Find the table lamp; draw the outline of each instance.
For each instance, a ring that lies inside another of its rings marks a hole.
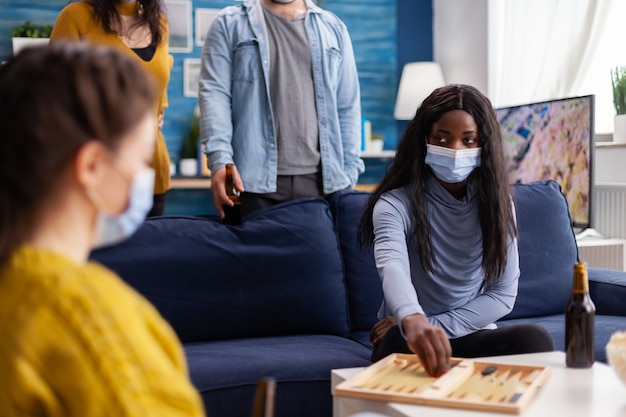
[[[403,68],[396,101],[394,113],[394,118],[398,120],[411,120],[415,115],[417,109],[425,98],[435,89],[445,85],[443,74],[440,65],[435,62],[415,62],[411,63],[407,63]]]

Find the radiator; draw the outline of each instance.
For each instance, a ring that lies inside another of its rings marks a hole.
[[[579,251],[580,262],[585,262],[591,267],[601,267],[626,271],[626,184],[604,183],[596,183],[594,187],[592,203],[593,228],[602,235],[604,239],[593,238],[593,233],[590,237],[577,240]]]
[[[594,187],[592,202],[592,212],[593,228],[606,237],[613,238],[626,239],[626,184],[608,183],[596,183]]]
[[[626,240],[618,239],[582,239],[577,241],[579,253],[579,258],[581,262],[585,262],[590,267],[597,267],[613,269],[622,271],[626,271]]]

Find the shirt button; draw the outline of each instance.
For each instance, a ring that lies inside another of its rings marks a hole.
[[[324,124],[325,126],[326,122],[325,120],[321,120],[320,122],[323,126]]]
[[[321,67],[320,66],[316,66],[315,69],[316,71],[320,71]]]
[[[270,143],[269,146],[270,148],[274,148],[274,144],[272,143]]]
[[[319,94],[316,96],[320,99],[322,99],[324,97],[323,94]]]
[[[322,149],[325,151],[327,151],[328,147],[327,149],[327,146],[323,146]]]

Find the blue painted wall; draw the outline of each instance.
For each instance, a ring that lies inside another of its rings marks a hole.
[[[405,62],[432,59],[432,0],[325,0],[323,7],[336,13],[347,25],[352,37],[361,82],[363,115],[372,122],[373,132],[385,135],[385,149],[394,149],[398,133],[398,126],[393,118],[393,110],[400,71]],[[187,132],[190,118],[197,100],[183,96],[183,59],[188,58],[200,58],[201,47],[195,46],[190,54],[173,53],[175,61],[168,90],[170,103],[164,128],[167,144],[173,159],[179,159],[181,141]],[[67,4],[67,0],[0,0],[0,59],[6,59],[11,53],[10,29],[28,19],[37,23],[53,23],[59,11]],[[234,4],[234,0],[193,0],[193,8],[220,8]]]
[[[402,67],[406,62],[432,60],[433,54],[432,25],[432,0],[324,0],[323,7],[335,13],[346,23],[352,38],[360,78],[363,115],[371,121],[373,133],[385,135],[385,149],[395,149],[398,136],[405,128],[407,122],[397,122],[392,118],[396,94]],[[198,100],[183,96],[183,59],[188,58],[200,58],[201,47],[194,44],[191,54],[173,53],[174,63],[168,88],[170,106],[166,113],[164,132],[169,150],[173,160],[179,160],[181,143],[188,131],[190,118]],[[11,53],[10,29],[26,20],[41,24],[54,22],[59,11],[67,4],[69,0],[0,0],[0,59],[5,60]],[[172,190],[168,204],[167,214],[204,214],[208,205],[212,206],[212,199],[206,192],[187,190]],[[363,180],[368,183],[374,182],[384,171],[389,161],[368,159]],[[193,8],[221,8],[234,4],[234,0],[192,0]]]
[[[406,63],[422,61],[432,61],[434,56],[433,49],[433,13],[432,0],[397,0],[397,77],[396,92],[403,67]],[[407,121],[397,121],[396,125],[398,137],[402,134],[408,123]],[[389,149],[394,149],[396,144],[397,140],[390,141],[384,145]]]

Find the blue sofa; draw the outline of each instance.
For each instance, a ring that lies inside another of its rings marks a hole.
[[[147,220],[135,236],[123,244],[94,252],[91,257],[110,267],[153,303],[174,328],[183,344],[187,356],[191,379],[201,394],[209,416],[249,416],[255,387],[261,376],[273,376],[277,380],[276,417],[331,416],[330,369],[368,365],[371,352],[368,336],[382,298],[381,287],[370,249],[361,250],[356,243],[356,230],[368,193],[343,190],[328,200],[302,199],[251,214],[241,226],[224,226],[215,217],[165,217]],[[563,349],[564,341],[563,311],[570,294],[573,265],[577,259],[577,249],[564,198],[555,182],[514,186],[520,237],[521,277],[518,297],[514,310],[500,323],[533,322],[545,326],[552,335],[558,348]],[[596,334],[596,358],[605,361],[604,346],[613,331],[626,328],[626,272],[590,269],[591,293],[597,307]]]

